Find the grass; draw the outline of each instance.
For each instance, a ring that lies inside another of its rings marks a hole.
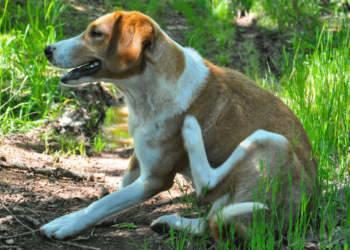
[[[294,59],[291,61],[286,60],[286,66],[290,65],[281,79],[281,84],[285,89],[284,94],[280,95],[285,101],[298,115],[309,134],[315,153],[319,154],[319,161],[320,165],[324,165],[327,171],[328,167],[327,164],[323,164],[322,159],[327,162],[330,153],[338,156],[339,169],[343,169],[349,162],[347,158],[349,141],[349,121],[348,117],[350,100],[348,94],[349,70],[348,66],[349,60],[349,33],[347,29],[345,32],[336,33],[325,31],[319,34],[317,48],[315,52],[302,58],[302,61],[298,57],[300,52],[297,47]],[[335,40],[338,44],[335,48]]]
[[[350,190],[347,182],[350,162],[349,152],[350,138],[349,57],[350,32],[347,18],[340,1],[273,1],[249,0],[251,1],[201,0],[187,1],[183,0],[149,1],[112,1],[104,0],[105,13],[117,9],[138,10],[147,14],[157,20],[162,27],[166,26],[168,13],[175,12],[176,16],[185,18],[188,29],[183,31],[184,45],[193,47],[212,62],[220,65],[239,69],[255,80],[260,85],[279,96],[295,112],[302,122],[309,135],[318,164],[322,195],[318,200],[318,210],[313,213],[309,221],[301,210],[301,217],[282,239],[278,240],[273,234],[263,235],[264,229],[273,225],[255,224],[252,233],[252,241],[245,243],[246,248],[257,249],[272,249],[287,245],[291,249],[302,249],[306,243],[306,236],[312,232],[319,238],[320,249],[326,249],[326,245],[333,242],[333,234],[339,225],[341,231],[345,231],[350,240]],[[86,26],[86,19],[72,27],[67,27],[68,15],[78,19],[80,12],[62,1],[31,0],[25,5],[21,2],[0,0],[0,9],[2,13],[0,21],[0,135],[11,133],[21,133],[41,124],[56,114],[50,114],[50,107],[55,103],[63,103],[66,99],[63,94],[63,88],[58,85],[57,71],[49,66],[42,52],[46,44],[74,35],[68,32],[81,32]],[[164,245],[173,249],[205,249],[214,242],[208,232],[202,237],[192,236],[186,232],[177,232],[171,231],[169,239],[164,241]],[[263,35],[274,53],[270,55],[268,64],[258,41],[237,35],[247,33],[247,28],[238,26],[236,20],[237,15],[245,11],[258,13],[258,19],[253,26],[255,31]],[[184,193],[182,203],[186,208],[181,213],[185,216],[202,216],[209,212],[210,207],[203,207],[194,196]],[[71,142],[62,141],[62,148],[76,152],[84,153],[84,147],[70,137]],[[109,110],[105,125],[109,126],[123,118]],[[99,136],[92,142],[98,154],[105,145]],[[223,242],[216,244],[216,249],[233,249],[232,242]],[[335,184],[345,182],[344,193],[340,193]],[[129,136],[126,131],[118,130],[114,136]],[[331,249],[342,249],[341,243],[335,242]],[[152,249],[146,243],[139,249]],[[350,243],[346,241],[344,248],[348,250]],[[339,218],[337,211],[342,211]]]
[[[0,1],[2,10],[3,8],[0,24],[0,89],[0,106],[1,134],[17,132],[23,132],[44,122],[52,104],[55,98],[63,101],[62,89],[58,87],[58,79],[53,77],[56,72],[55,70],[49,70],[48,63],[42,51],[46,44],[51,43],[59,39],[62,35],[57,17],[65,9],[64,5],[55,1],[41,1],[38,3],[28,1],[26,6],[16,5],[16,1],[9,1]]]

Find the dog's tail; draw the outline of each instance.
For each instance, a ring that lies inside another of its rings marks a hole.
[[[225,238],[230,229],[231,223],[235,223],[235,230],[234,234],[239,237],[246,238],[248,233],[247,228],[243,225],[234,220],[234,218],[262,209],[268,209],[264,204],[260,203],[248,202],[243,203],[233,204],[223,208],[222,211],[212,217],[209,222],[211,231],[215,239],[216,240],[220,240],[220,234]]]

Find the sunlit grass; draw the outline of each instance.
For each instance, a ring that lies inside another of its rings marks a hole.
[[[54,1],[27,1],[27,5],[24,9],[19,5],[15,8],[10,1],[6,0],[4,10],[1,17],[0,26],[1,35],[0,40],[0,119],[1,133],[6,133],[18,131],[22,132],[44,121],[54,98],[62,99],[58,85],[58,79],[53,77],[55,70],[48,68],[48,63],[43,53],[43,49],[46,45],[56,41],[62,35],[59,30],[60,26],[57,17],[64,10],[65,6],[61,3]]]

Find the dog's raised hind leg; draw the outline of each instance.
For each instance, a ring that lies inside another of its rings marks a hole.
[[[241,161],[245,159],[254,147],[250,147],[251,145],[260,142],[258,141],[268,140],[276,142],[274,145],[283,145],[283,143],[289,143],[287,139],[281,135],[261,130],[255,132],[239,144],[238,146],[226,161],[222,165],[215,169],[211,167],[208,161],[205,149],[200,126],[195,117],[191,116],[186,116],[182,131],[185,147],[188,152],[194,184],[198,197],[201,197],[205,189],[212,190],[216,188],[225,178],[231,174],[233,170]]]

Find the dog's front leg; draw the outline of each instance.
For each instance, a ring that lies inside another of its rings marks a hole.
[[[136,181],[140,176],[140,165],[135,153],[135,151],[134,151],[127,169],[125,173],[119,186],[118,190],[122,189]],[[102,220],[95,225],[112,224],[117,214],[113,214],[112,216],[109,216]]]
[[[40,228],[42,234],[49,238],[62,239],[74,235],[88,227],[92,226],[107,217],[125,210],[131,207],[139,204],[147,200],[157,193],[161,188],[160,186],[162,182],[157,178],[152,176],[145,177],[141,175],[135,182],[93,203],[87,207],[71,214],[66,215],[51,222],[45,225]]]

